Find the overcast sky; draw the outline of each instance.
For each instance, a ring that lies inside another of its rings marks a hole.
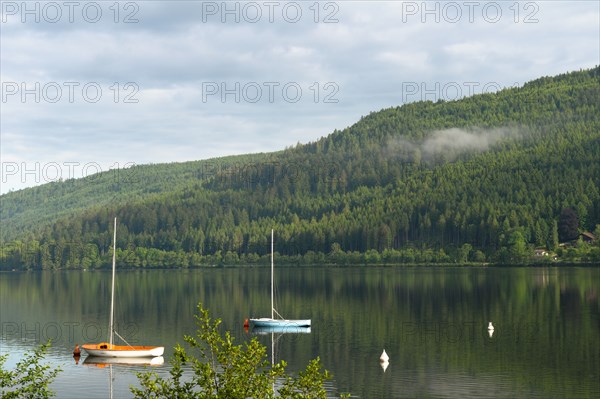
[[[370,112],[419,100],[448,100],[517,85],[538,77],[600,65],[600,3],[596,1],[319,1],[213,1],[58,1],[52,2],[34,1],[2,1],[0,21],[1,135],[2,193],[63,178],[82,177],[100,171],[136,164],[188,161],[235,154],[272,151],[314,140],[351,125]]]

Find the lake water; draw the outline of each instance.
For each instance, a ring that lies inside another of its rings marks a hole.
[[[290,372],[302,369],[310,359],[320,355],[323,365],[335,376],[326,386],[332,397],[343,391],[361,398],[505,398],[600,397],[600,268],[517,268],[505,267],[483,268],[393,267],[328,268],[324,267],[290,268],[279,267],[276,272],[278,309],[287,318],[312,318],[311,334],[281,334],[276,341],[276,357],[287,361]],[[143,366],[101,367],[84,363],[85,355],[77,365],[70,354],[76,343],[106,340],[108,317],[110,272],[88,271],[81,272],[0,273],[0,321],[2,330],[0,353],[10,355],[7,367],[12,368],[22,355],[48,339],[54,340],[46,361],[63,369],[51,387],[59,398],[108,398],[112,388],[115,398],[130,398],[129,385],[138,383],[135,373],[144,370]],[[176,343],[183,343],[182,335],[196,332],[193,318],[199,301],[241,342],[251,337],[242,329],[245,317],[263,317],[269,315],[269,268],[240,268],[191,270],[119,271],[117,277],[117,304],[115,310],[120,332],[131,344],[160,344],[166,347],[165,364],[151,369],[165,377],[169,370],[168,362]],[[380,367],[379,356],[385,347],[391,361],[385,371]],[[259,336],[259,340],[271,348],[271,335]],[[488,335],[488,320],[496,326],[493,335]]]

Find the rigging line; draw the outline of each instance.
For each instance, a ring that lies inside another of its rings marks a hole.
[[[284,318],[276,309],[273,309],[274,313],[281,319],[285,319]]]
[[[115,336],[116,335],[128,345],[128,346],[133,348],[133,346],[126,341],[117,331],[114,331]]]

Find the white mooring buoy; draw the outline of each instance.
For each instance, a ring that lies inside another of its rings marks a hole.
[[[386,349],[384,349],[380,357],[380,364],[384,372],[385,372],[389,364],[389,357],[385,350]]]
[[[385,350],[386,349],[384,349],[380,357],[380,362],[389,362],[389,357]]]

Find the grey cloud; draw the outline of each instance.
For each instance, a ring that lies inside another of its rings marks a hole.
[[[274,22],[232,22],[222,23],[218,14],[202,19],[202,7],[213,3],[221,7],[222,1],[210,2],[182,1],[147,1],[119,2],[119,22],[114,23],[113,1],[98,2],[103,8],[103,18],[95,24],[84,20],[56,23],[21,23],[19,18],[3,23],[0,38],[0,77],[3,82],[98,82],[104,90],[103,103],[91,104],[81,100],[51,104],[11,99],[2,104],[2,157],[17,160],[32,157],[30,149],[45,145],[34,157],[43,157],[42,152],[78,154],[83,158],[105,157],[109,147],[114,158],[146,163],[151,155],[158,161],[181,161],[228,154],[232,152],[277,150],[294,143],[311,141],[350,124],[374,110],[424,99],[444,98],[443,85],[454,82],[466,89],[466,84],[497,82],[499,87],[508,87],[541,76],[598,65],[598,45],[598,2],[540,2],[539,24],[514,23],[510,13],[513,2],[502,3],[505,18],[494,24],[479,20],[473,23],[422,22],[419,14],[403,21],[402,2],[320,2],[320,23],[313,22],[313,1],[300,2],[304,16],[298,23],[288,23],[278,14]],[[202,101],[202,84],[207,82],[228,83],[298,82],[305,92],[298,103],[260,101],[256,103],[215,100]],[[495,144],[497,135],[478,131],[434,133],[429,142],[407,143],[404,152],[417,147],[424,157],[483,150]],[[134,82],[139,87],[138,104],[111,103],[112,84]],[[323,100],[325,82],[334,82],[339,86],[338,103],[314,102],[309,88],[315,82],[319,83]],[[443,88],[430,95],[423,89],[408,99],[402,88],[407,82],[428,89],[439,83]],[[336,23],[322,24],[327,3],[337,4]],[[59,145],[45,137],[68,137]],[[137,19],[136,23],[123,23],[127,16]],[[118,135],[119,148],[109,146]],[[125,8],[130,2],[139,8]],[[21,1],[1,3],[22,5]],[[144,151],[135,151],[144,144]]]

